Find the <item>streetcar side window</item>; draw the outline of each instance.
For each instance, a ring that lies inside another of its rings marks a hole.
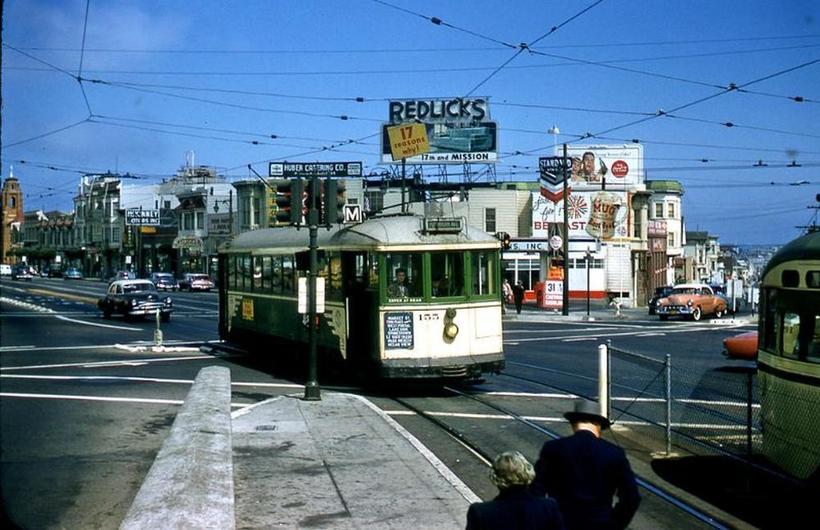
[[[236,289],[236,255],[228,255],[226,259],[227,263],[227,283],[228,289]]]
[[[294,274],[295,266],[293,256],[283,256],[282,259],[283,281],[282,285],[284,293],[291,293],[295,292],[294,282],[295,284]]]
[[[464,296],[464,254],[459,252],[435,252],[431,254],[431,264],[432,296],[435,298],[443,297]]]
[[[264,256],[261,258],[262,262],[262,288],[264,292],[271,292],[271,256]]]
[[[496,295],[500,280],[496,278],[495,253],[487,251],[479,251],[471,253],[471,282],[472,286],[471,295],[477,296]]]
[[[240,290],[247,291],[251,291],[251,258],[249,255],[241,256],[241,263],[239,269],[239,274],[241,277],[241,284],[238,279],[238,286]]]
[[[282,256],[271,256],[272,278],[272,291],[275,293],[282,293],[283,277]]]
[[[255,256],[252,258],[253,262],[252,276],[253,280],[253,291],[257,292],[261,292],[262,288],[262,260],[260,256]]]
[[[340,254],[331,254],[329,260],[329,267],[328,290],[327,295],[332,298],[341,299],[342,295],[342,281],[343,277],[342,272],[342,259]]]

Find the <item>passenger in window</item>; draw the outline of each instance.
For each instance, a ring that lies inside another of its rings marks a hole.
[[[451,295],[450,288],[450,280],[447,276],[443,276],[437,283],[434,295],[438,297],[445,297]]]
[[[400,268],[396,270],[395,279],[388,288],[388,295],[392,298],[406,298],[409,294],[409,286],[407,280],[407,275],[405,269]]]

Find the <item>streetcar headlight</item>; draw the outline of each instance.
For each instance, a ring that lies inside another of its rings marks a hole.
[[[458,326],[454,323],[450,322],[451,323],[446,324],[444,328],[444,335],[449,339],[454,339],[457,335],[459,331]]]

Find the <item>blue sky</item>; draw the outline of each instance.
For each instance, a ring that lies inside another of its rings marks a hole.
[[[677,179],[685,185],[683,210],[689,230],[709,230],[725,242],[760,244],[785,242],[801,233],[795,226],[810,223],[820,183],[820,61],[820,18],[820,2],[813,0],[683,1],[384,1],[97,1],[86,1],[6,0],[3,4],[2,97],[2,176],[7,177],[11,163],[24,189],[26,209],[69,209],[81,172],[127,171],[149,183],[174,174],[193,150],[196,163],[225,168],[230,178],[249,178],[248,163],[264,175],[269,160],[308,161],[363,161],[366,172],[387,169],[378,164],[380,126],[387,120],[388,100],[472,96],[489,97],[491,117],[499,126],[500,161],[496,166],[497,180],[536,180],[537,157],[551,154],[553,143],[616,145],[638,138],[643,144],[648,179]],[[562,134],[555,138],[546,133],[555,124]],[[451,167],[451,179],[462,174],[460,167]],[[726,91],[731,82],[742,89]],[[77,81],[81,61],[83,83]]]

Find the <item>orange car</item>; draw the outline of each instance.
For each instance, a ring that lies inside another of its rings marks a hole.
[[[703,316],[712,314],[717,318],[721,318],[727,311],[727,305],[725,299],[715,294],[710,286],[703,284],[680,284],[675,286],[667,297],[658,300],[656,310],[660,320],[666,320],[671,316],[686,316],[698,322]]]
[[[727,338],[723,340],[724,354],[727,358],[734,359],[754,360],[757,358],[758,342],[758,331],[750,331]]]

